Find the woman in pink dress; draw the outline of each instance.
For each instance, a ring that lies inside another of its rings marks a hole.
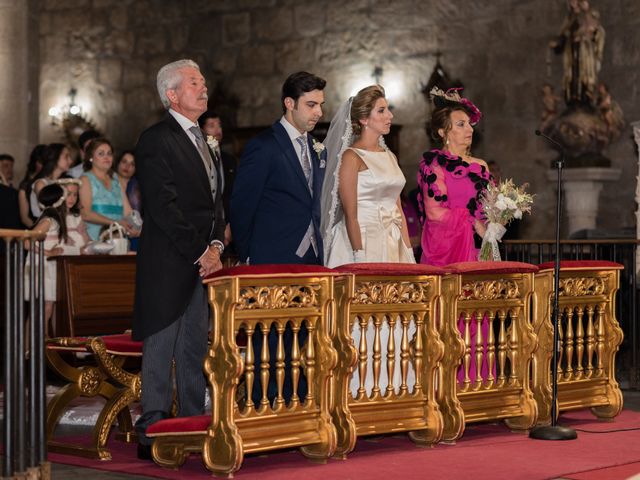
[[[420,218],[423,228],[421,241],[422,251],[421,263],[440,266],[458,262],[478,260],[478,250],[475,246],[474,232],[482,237],[486,229],[480,206],[480,197],[492,178],[485,161],[471,156],[470,151],[474,126],[481,117],[480,111],[469,100],[461,98],[456,90],[444,92],[435,87],[431,92],[435,107],[431,122],[433,138],[442,146],[423,154],[418,173]],[[476,374],[475,355],[476,323],[471,321],[471,362],[469,376],[473,380]],[[489,320],[485,318],[482,324],[485,351]],[[488,371],[485,358],[481,370],[482,377],[486,379]],[[464,322],[461,318],[458,326],[464,338]],[[460,371],[458,377],[461,383],[464,379],[464,372]]]

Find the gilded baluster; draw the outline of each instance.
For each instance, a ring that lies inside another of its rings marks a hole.
[[[276,326],[276,331],[278,336],[275,367],[276,373],[277,396],[275,401],[276,409],[281,408],[285,403],[283,395],[283,391],[285,371],[285,362],[284,337],[285,325],[277,321]]]
[[[587,358],[586,370],[585,375],[586,378],[591,378],[594,372],[593,361],[595,350],[595,332],[593,318],[594,313],[594,309],[592,305],[588,305],[586,310],[587,316],[586,346]]]
[[[574,378],[579,379],[583,377],[584,370],[583,366],[584,348],[584,339],[583,318],[584,310],[579,304],[576,308],[576,318],[577,316],[575,336],[576,364]]]
[[[380,382],[381,360],[381,343],[380,332],[382,320],[379,316],[375,316],[373,324],[374,328],[373,357],[372,355],[373,363],[373,381],[372,396],[376,396],[380,394]]]
[[[367,370],[368,349],[366,337],[366,333],[368,322],[368,318],[366,321],[363,317],[359,317],[360,338],[359,345],[358,365],[359,381],[359,386],[357,394],[357,398],[363,398],[366,394],[365,381]]]
[[[504,386],[506,379],[505,369],[506,361],[506,325],[507,311],[500,311],[499,316],[500,326],[498,340],[498,371],[497,386]]]
[[[396,320],[395,318],[387,317],[388,324],[389,328],[389,333],[387,347],[387,359],[386,363],[387,370],[388,386],[387,384],[385,395],[392,395],[394,392],[394,387],[393,383],[395,364],[395,330]]]
[[[573,321],[574,311],[574,307],[571,307],[567,313],[567,324],[565,336],[565,347],[566,363],[564,375],[565,380],[571,380],[573,376],[573,362],[574,344]]]
[[[293,337],[291,353],[291,372],[293,393],[291,399],[290,408],[296,408],[299,404],[298,388],[300,375],[301,356],[298,336],[301,324],[301,319],[294,319],[291,323]]]
[[[260,324],[263,336],[261,356],[260,375],[262,394],[260,405],[260,409],[266,409],[269,405],[269,401],[267,396],[267,392],[269,379],[269,373],[270,361],[268,341],[269,326],[264,323]]]
[[[252,397],[255,375],[255,367],[254,363],[255,359],[255,354],[253,346],[253,336],[255,332],[253,324],[245,324],[245,330],[247,337],[247,344],[245,354],[245,378],[246,404],[247,411],[255,407]]]
[[[467,391],[470,385],[470,378],[469,374],[470,370],[471,352],[471,335],[470,330],[471,314],[468,312],[464,312],[464,338],[465,350],[463,362],[464,374],[463,387],[462,391]]]
[[[510,373],[508,383],[510,385],[517,384],[518,376],[517,367],[519,358],[519,350],[520,346],[518,342],[519,321],[519,309],[515,308],[510,311],[511,321],[509,336],[508,355],[510,362]]]
[[[485,382],[487,389],[494,385],[495,379],[493,372],[494,372],[495,354],[495,338],[493,324],[496,312],[490,311],[487,318],[488,326],[488,333],[486,355],[487,360],[488,372],[487,377]]]
[[[474,314],[476,325],[477,330],[476,334],[475,351],[475,359],[476,375],[474,389],[479,389],[482,385],[483,381],[482,376],[482,365],[484,357],[484,348],[482,330],[482,324],[483,316],[482,312],[476,311]]]
[[[315,397],[315,376],[316,364],[315,341],[317,318],[307,319],[306,323],[308,332],[308,337],[306,346],[305,367],[307,382],[307,395],[304,403],[307,405],[313,405]]]
[[[562,327],[562,320],[567,313],[565,309],[561,311],[558,307],[558,316],[557,320],[558,328],[558,345],[553,346],[558,349],[557,358],[557,373],[559,382],[562,378],[563,372],[562,367],[562,363],[564,355],[564,349],[565,345],[564,336],[564,331]]]
[[[416,329],[413,345],[414,368],[415,376],[415,384],[413,390],[414,395],[422,395],[422,379],[424,351],[424,344],[422,335],[424,322],[422,316],[418,315],[415,319]],[[403,323],[404,331],[408,333],[410,319],[403,319]],[[409,345],[407,341],[407,366],[409,363],[410,357]],[[403,375],[403,386],[406,392],[407,387],[405,378]]]
[[[605,341],[604,318],[605,304],[597,305],[597,317],[596,340],[597,365],[596,370],[596,376],[599,377],[603,376],[604,372],[604,363]]]

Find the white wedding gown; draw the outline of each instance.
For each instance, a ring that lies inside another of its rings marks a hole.
[[[374,152],[350,147],[361,158],[368,168],[358,173],[357,196],[357,213],[366,262],[416,263],[412,250],[404,244],[402,237],[402,215],[398,207],[398,199],[406,181],[394,155],[390,151]],[[327,254],[327,267],[333,267],[354,262],[353,250],[349,240],[345,223],[343,218],[333,227],[331,239]],[[388,384],[388,378],[386,366],[389,326],[385,318],[380,330],[381,356],[381,365],[379,386],[383,395]],[[368,357],[365,384],[366,394],[370,396],[373,386],[373,363],[372,359],[375,329],[370,318],[366,332],[366,338]],[[393,380],[394,389],[397,393],[401,382],[400,363],[400,351],[402,336],[402,327],[398,319],[394,331],[396,359]],[[356,364],[351,383],[351,388],[354,398],[359,386],[359,372]],[[359,349],[360,339],[360,327],[356,322],[353,327],[352,336],[355,346]],[[410,365],[407,383],[411,392],[415,379],[413,365]],[[415,325],[413,319],[409,325],[409,341],[414,337]]]

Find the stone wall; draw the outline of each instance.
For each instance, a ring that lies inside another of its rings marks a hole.
[[[17,186],[23,175],[29,150],[37,141],[38,96],[38,79],[39,63],[38,59],[37,8],[34,0],[17,2],[10,0],[0,0],[0,66],[0,103],[0,153],[10,153],[16,160],[13,184]]]
[[[534,216],[525,220],[522,231],[528,237],[553,237],[555,187],[544,179],[554,153],[535,135],[541,111],[540,88],[547,81],[560,86],[561,69],[560,58],[552,58],[550,73],[547,64],[547,42],[557,34],[566,13],[564,0],[477,0],[466,2],[443,0],[197,0],[40,0],[40,140],[50,141],[60,134],[50,123],[47,113],[50,106],[67,101],[67,93],[72,86],[78,90],[77,102],[120,149],[131,146],[142,129],[159,117],[162,109],[153,85],[158,66],[184,56],[198,61],[211,86],[223,81],[241,102],[236,117],[238,126],[270,125],[281,113],[279,90],[285,76],[303,68],[327,78],[325,120],[329,121],[340,102],[363,86],[373,83],[372,72],[375,66],[383,67],[382,81],[395,108],[395,122],[402,124],[400,160],[409,184],[415,185],[416,164],[427,143],[423,127],[428,109],[420,90],[434,68],[436,52],[442,52],[442,63],[451,75],[462,80],[467,87],[465,94],[481,108],[485,117],[479,126],[484,141],[473,150],[476,155],[499,162],[504,175],[521,182],[528,181],[537,195]],[[600,10],[607,37],[602,75],[630,121],[640,118],[640,35],[640,3],[636,0],[592,0],[593,6]],[[636,162],[630,128],[626,129],[621,140],[606,152],[623,174],[620,184],[606,186],[598,225],[607,228],[633,225]]]

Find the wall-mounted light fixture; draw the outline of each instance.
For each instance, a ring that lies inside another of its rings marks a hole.
[[[82,116],[83,111],[81,106],[77,104],[75,99],[78,91],[73,87],[68,91],[69,102],[66,104],[53,106],[49,108],[48,112],[52,125],[59,125],[67,120],[72,116]]]

